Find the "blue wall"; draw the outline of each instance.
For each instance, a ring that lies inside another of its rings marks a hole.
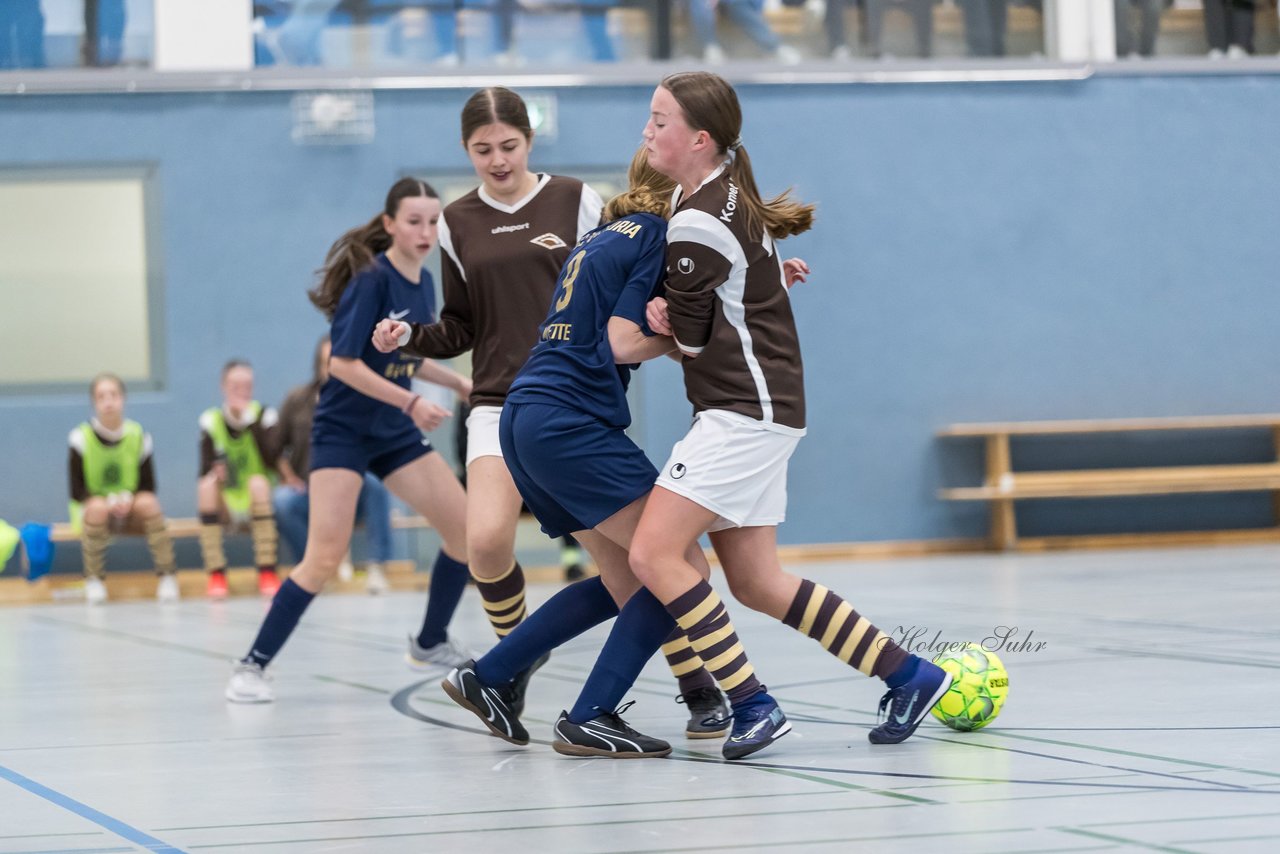
[[[815,277],[794,294],[808,373],[810,432],[792,461],[790,519],[780,534],[787,542],[828,542],[982,535],[986,511],[937,501],[938,486],[978,481],[981,461],[976,444],[938,442],[933,431],[952,421],[1260,412],[1279,409],[1274,378],[1280,354],[1275,212],[1280,186],[1273,145],[1280,122],[1280,76],[1098,77],[1082,82],[919,86],[753,86],[740,89],[748,119],[743,135],[766,193],[793,185],[799,197],[819,203],[819,227],[785,247],[810,261]],[[387,185],[406,168],[455,173],[468,168],[457,140],[457,115],[466,90],[377,92],[377,141],[350,148],[299,147],[290,142],[289,94],[30,96],[0,98],[0,165],[156,163],[161,201],[168,377],[164,391],[132,395],[129,411],[156,436],[162,498],[172,516],[193,514],[197,414],[217,397],[217,369],[229,355],[247,355],[258,367],[259,397],[275,402],[308,372],[310,350],[324,324],[303,296],[313,270],[336,234],[376,212]],[[0,516],[14,521],[61,518],[65,505],[65,432],[87,413],[87,401],[80,395],[0,398]],[[639,139],[650,88],[559,89],[560,137],[535,147],[535,166],[560,172],[624,165]],[[1029,532],[1268,522],[1268,499],[1240,497],[1033,507],[1021,517]],[[663,363],[642,372],[640,434],[658,464],[689,422],[676,366]],[[1214,442],[1208,451],[1233,458],[1266,458],[1269,444]],[[1157,440],[1130,439],[1097,447],[1123,461]],[[1060,445],[1017,447],[1014,453],[1055,464]],[[1203,451],[1166,440],[1156,453]]]

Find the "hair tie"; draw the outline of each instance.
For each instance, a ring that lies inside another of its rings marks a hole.
[[[741,137],[739,136],[728,146],[728,150],[735,152],[739,150],[743,144]]]

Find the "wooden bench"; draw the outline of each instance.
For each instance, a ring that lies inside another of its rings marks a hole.
[[[938,432],[940,438],[981,438],[985,443],[985,479],[981,486],[946,488],[939,491],[941,499],[956,501],[983,501],[991,503],[990,544],[995,550],[1117,543],[1115,536],[1042,538],[1030,543],[1019,539],[1013,502],[1026,499],[1073,498],[1243,492],[1276,492],[1280,497],[1280,414],[1258,415],[959,424],[954,424]],[[1164,431],[1216,431],[1245,429],[1270,431],[1276,454],[1276,461],[1221,465],[1179,465],[1156,467],[1091,469],[1060,471],[1018,471],[1013,468],[1011,440],[1018,437],[1075,436]],[[1197,532],[1196,537],[1182,536],[1182,540],[1219,541],[1238,539],[1237,532]],[[1135,544],[1178,540],[1178,535],[1133,535],[1125,538]],[[1266,529],[1269,538],[1280,529]]]
[[[167,518],[167,529],[174,540],[199,538],[200,522],[198,518]],[[422,529],[431,527],[422,516],[393,513],[391,519],[392,529]],[[80,536],[67,521],[51,525],[51,540],[55,542],[79,542]],[[113,533],[113,537],[122,535]]]

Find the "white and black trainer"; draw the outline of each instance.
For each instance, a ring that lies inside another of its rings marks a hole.
[[[667,756],[671,751],[670,743],[645,735],[634,730],[620,716],[632,703],[627,703],[614,712],[604,713],[582,724],[576,724],[568,720],[567,712],[562,712],[554,727],[555,739],[552,746],[556,752],[571,756],[599,756],[623,759],[628,758],[658,758]]]
[[[506,693],[486,685],[479,680],[475,672],[475,660],[470,660],[450,671],[441,684],[446,694],[457,703],[480,718],[494,735],[512,744],[528,745],[529,735],[512,709]]]

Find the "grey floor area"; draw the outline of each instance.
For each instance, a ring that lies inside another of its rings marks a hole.
[[[439,691],[440,672],[411,673],[402,661],[404,635],[421,617],[418,595],[319,597],[273,669],[279,701],[265,707],[232,707],[221,699],[229,658],[245,650],[265,610],[261,601],[53,605],[0,610],[0,851],[460,852],[859,851],[1021,852],[1129,850],[1216,852],[1280,851],[1280,620],[1280,547],[1016,556],[975,555],[879,562],[797,564],[791,569],[834,588],[896,638],[982,641],[1002,626],[1018,628],[1001,653],[1010,672],[1010,697],[1001,717],[986,731],[959,735],[930,720],[902,746],[871,746],[866,739],[882,687],[849,670],[808,639],[739,606],[732,611],[755,666],[794,722],[794,733],[746,762],[723,763],[717,744],[683,739],[683,712],[660,657],[647,668],[627,717],[639,729],[670,739],[677,749],[665,760],[621,761],[561,758],[546,746],[554,716],[573,700],[604,634],[590,633],[559,652],[532,684],[526,720],[537,742],[518,749],[486,735]],[[477,595],[468,590],[454,627],[466,641],[480,647],[489,640]],[[538,584],[530,596],[541,602],[556,588]]]

